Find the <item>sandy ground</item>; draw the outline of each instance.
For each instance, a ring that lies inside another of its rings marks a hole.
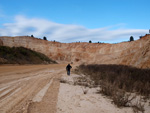
[[[59,88],[59,79],[61,76],[65,71],[65,65],[63,64],[52,64],[50,65],[34,65],[14,66],[9,65],[11,66],[6,65],[4,66],[0,66],[0,113],[56,113],[56,109],[57,99]]]
[[[112,103],[111,100],[101,94],[98,94],[97,92],[98,88],[85,88],[82,86],[77,85],[73,85],[73,82],[76,77],[79,77],[79,75],[73,74],[70,76],[63,75],[62,80],[64,80],[68,82],[66,83],[60,83],[60,87],[58,97],[57,109],[57,113],[134,113],[132,108],[130,107],[119,108]],[[150,106],[147,106],[147,107],[144,113],[150,113]],[[84,94],[83,91],[87,90],[87,94]],[[138,112],[136,113],[140,113],[142,112]]]
[[[97,94],[97,88],[85,88],[81,86],[77,85],[73,85],[73,79],[80,76],[72,73],[71,76],[67,76],[65,70],[65,68],[66,64],[52,64],[50,65],[23,65],[25,66],[10,65],[0,66],[0,113],[133,113],[133,110],[130,108],[117,108],[113,103],[112,105],[111,100],[100,94]],[[63,79],[69,81],[69,85],[68,83],[60,83],[60,79]],[[145,113],[150,113],[150,107],[148,106]],[[83,94],[83,90],[87,90],[87,94]]]

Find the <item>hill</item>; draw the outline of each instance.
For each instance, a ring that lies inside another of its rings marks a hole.
[[[14,47],[12,46],[18,47],[22,46],[23,47],[28,48],[35,51],[40,52],[44,54],[50,58],[57,61],[58,62],[67,62],[65,63],[72,62],[83,63],[94,64],[92,63],[99,64],[115,64],[128,65],[141,68],[150,68],[150,35],[145,35],[145,36],[138,40],[130,42],[124,42],[116,44],[112,44],[94,43],[63,43],[48,41],[28,36],[7,37],[0,37],[0,44],[5,46]]]
[[[46,56],[45,55],[38,52],[36,52],[32,50],[22,47],[11,47],[13,48],[6,46],[0,46],[0,64],[45,64],[56,63],[56,62],[50,59]]]

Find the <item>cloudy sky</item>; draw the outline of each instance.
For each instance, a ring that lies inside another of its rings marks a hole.
[[[150,4],[150,0],[0,0],[0,36],[22,36],[33,35],[38,38],[43,38],[45,35],[49,41],[54,40],[61,42],[88,42],[90,39],[93,42],[102,42],[115,43],[129,40],[130,36],[133,36],[135,40],[140,38],[138,37],[144,34],[149,33],[150,25],[150,12],[149,14],[150,9],[149,4]]]

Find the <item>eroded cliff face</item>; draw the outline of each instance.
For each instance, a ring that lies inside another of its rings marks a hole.
[[[90,43],[66,43],[52,42],[39,39],[31,37],[26,36],[10,37],[0,37],[0,43],[2,43],[2,45],[13,47],[14,46],[19,47],[17,46],[22,46],[42,53],[55,60],[59,62],[69,62],[87,63],[106,64],[118,64],[129,65],[142,68],[150,68],[150,35],[147,35],[142,38],[136,41],[119,43],[117,44],[110,44]]]

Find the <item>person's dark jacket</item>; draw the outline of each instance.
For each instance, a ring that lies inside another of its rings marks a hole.
[[[69,70],[73,67],[69,64],[66,66],[66,70],[69,71],[71,71]]]

